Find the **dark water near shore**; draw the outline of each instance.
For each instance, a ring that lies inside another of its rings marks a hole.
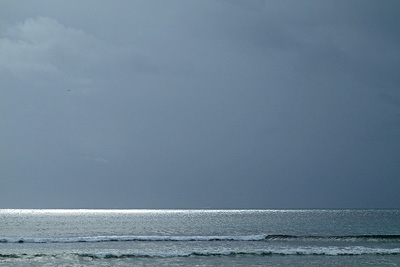
[[[400,266],[400,210],[0,210],[0,265],[7,266],[55,265],[76,266],[88,265],[97,266],[126,266],[133,265],[160,266],[183,265],[214,266],[284,266],[293,265],[358,266],[363,265]]]

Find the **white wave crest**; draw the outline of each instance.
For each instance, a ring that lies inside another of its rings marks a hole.
[[[278,255],[282,256],[289,255],[304,255],[327,256],[346,256],[369,255],[400,255],[400,248],[387,249],[381,248],[372,248],[362,247],[358,247],[348,247],[344,248],[336,247],[328,247],[290,248],[272,249],[240,250],[233,250],[197,251],[175,252],[143,252],[121,253],[101,253],[77,254],[78,256],[96,258],[119,258],[142,257],[178,257],[201,256],[229,256],[252,255],[260,256],[273,255]]]
[[[99,236],[77,237],[44,238],[33,238],[29,237],[13,238],[0,238],[0,243],[67,243],[90,242],[100,242],[123,241],[259,241],[265,239],[266,235],[248,235],[244,236]]]
[[[253,250],[201,250],[191,251],[153,252],[137,251],[123,252],[81,253],[74,253],[70,254],[80,257],[86,257],[96,259],[129,258],[162,258],[185,257],[200,256],[204,257],[221,256],[273,256],[309,255],[320,256],[349,256],[372,255],[400,255],[400,248],[373,248],[360,246],[348,247],[338,247],[332,246],[330,247],[307,247],[285,248],[253,249]],[[32,254],[32,255],[23,253],[19,254],[4,254],[0,253],[0,260],[3,258],[25,258],[48,257],[62,257],[67,254]]]

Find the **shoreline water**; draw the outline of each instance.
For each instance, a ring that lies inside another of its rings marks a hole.
[[[1,209],[0,214],[0,264],[22,266],[50,264],[59,265],[103,265],[124,266],[144,264],[150,266],[187,265],[214,266],[223,265],[227,266],[292,265],[325,265],[330,266],[353,265],[400,265],[400,210],[396,209],[312,210],[146,210],[54,209],[33,210],[29,209]]]

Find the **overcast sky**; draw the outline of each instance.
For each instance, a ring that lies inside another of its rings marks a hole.
[[[94,1],[26,1],[2,0],[0,8],[0,208],[353,208],[400,208],[400,1],[340,1],[230,1],[226,0],[176,1]]]

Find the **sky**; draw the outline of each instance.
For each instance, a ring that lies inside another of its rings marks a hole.
[[[315,1],[202,0],[198,1],[123,1],[88,0],[74,1],[48,1],[2,0],[0,8],[0,208],[211,208],[215,209],[324,208],[400,208],[400,1],[337,0]]]

